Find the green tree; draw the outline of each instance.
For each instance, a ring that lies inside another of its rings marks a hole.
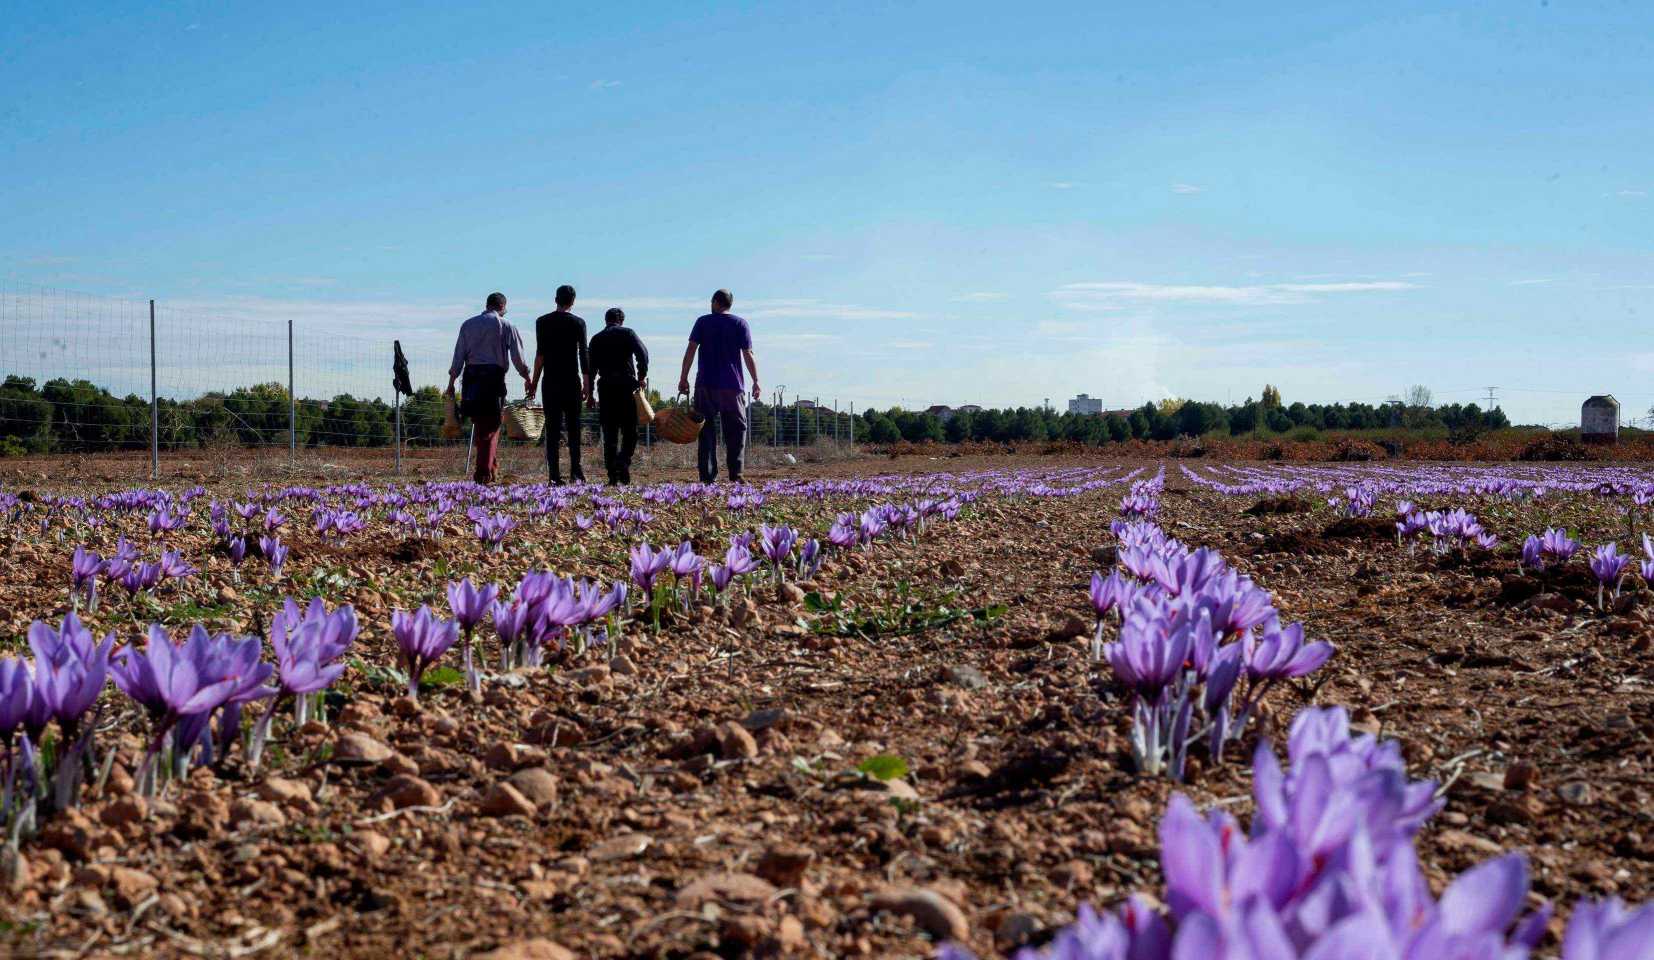
[[[895,422],[887,415],[875,415],[869,430],[869,441],[878,444],[890,444],[901,440],[901,434]]]

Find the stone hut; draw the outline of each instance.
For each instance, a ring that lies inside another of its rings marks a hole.
[[[1620,403],[1611,395],[1597,395],[1589,398],[1583,403],[1581,411],[1581,437],[1585,442],[1604,443],[1616,443],[1618,438]]]

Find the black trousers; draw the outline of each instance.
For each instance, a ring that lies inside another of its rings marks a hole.
[[[598,386],[599,417],[603,436],[605,463],[610,483],[628,485],[631,481],[630,468],[638,437],[638,416],[633,396],[635,389],[622,383],[606,389],[600,379]]]
[[[546,419],[544,437],[549,476],[551,483],[562,483],[559,459],[559,449],[566,433],[569,450],[570,478],[573,482],[581,482],[585,480],[581,464],[581,420],[583,405],[579,392],[570,393],[564,390],[553,391],[549,384],[542,387],[542,402]]]

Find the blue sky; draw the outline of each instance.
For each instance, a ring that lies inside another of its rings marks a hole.
[[[666,367],[674,367],[689,325],[714,287],[729,286],[752,323],[766,386],[865,404],[1031,404],[1084,391],[1118,407],[1170,395],[1236,401],[1276,382],[1288,401],[1381,400],[1422,382],[1442,401],[1472,401],[1492,383],[1516,420],[1569,422],[1586,394],[1611,391],[1638,417],[1654,404],[1654,102],[1654,5],[1507,1],[1482,3],[1216,4],[784,4],[31,4],[0,21],[0,275],[13,278],[0,367],[42,362],[31,345],[83,324],[30,285],[158,301],[180,329],[196,331],[166,377],[180,391],[217,376],[264,374],[263,354],[292,316],[317,385],[380,390],[379,344],[394,335],[416,350],[416,380],[437,379],[453,325],[500,288],[520,323],[546,310],[557,283],[572,282],[594,327],[607,305],[623,305]],[[76,334],[55,360],[118,377],[129,359]]]

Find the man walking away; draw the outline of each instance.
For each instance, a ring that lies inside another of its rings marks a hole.
[[[569,446],[570,480],[576,483],[584,482],[581,460],[581,420],[583,400],[589,400],[590,382],[588,344],[585,320],[569,311],[576,299],[573,286],[561,285],[555,293],[556,310],[536,319],[537,347],[530,393],[544,375],[542,398],[546,419],[545,440],[550,483],[562,484],[558,453],[562,434],[566,432]]]
[[[497,456],[501,415],[506,397],[506,365],[509,360],[524,379],[526,392],[531,396],[533,389],[530,373],[523,359],[521,338],[514,326],[503,319],[507,309],[506,296],[498,292],[488,295],[484,312],[465,321],[460,328],[450,368],[449,394],[453,393],[456,380],[463,374],[460,411],[473,420],[475,432],[475,482],[482,484],[492,483],[497,478]]]
[[[711,312],[698,318],[692,330],[684,357],[679,385],[679,392],[690,392],[689,371],[699,351],[700,359],[696,372],[694,406],[706,421],[699,436],[698,465],[701,482],[710,484],[717,480],[717,431],[714,421],[721,421],[729,478],[733,483],[743,480],[743,459],[746,436],[746,404],[742,367],[743,361],[752,378],[751,396],[756,401],[761,395],[749,326],[744,319],[729,312],[734,300],[729,290],[720,289],[711,296]]]
[[[590,339],[588,378],[595,372],[597,398],[609,484],[625,485],[631,483],[630,466],[636,446],[639,422],[633,394],[647,379],[649,359],[648,352],[635,332],[624,327],[625,315],[620,308],[609,308],[605,315],[605,328]],[[586,394],[592,395],[592,386],[588,379]]]

